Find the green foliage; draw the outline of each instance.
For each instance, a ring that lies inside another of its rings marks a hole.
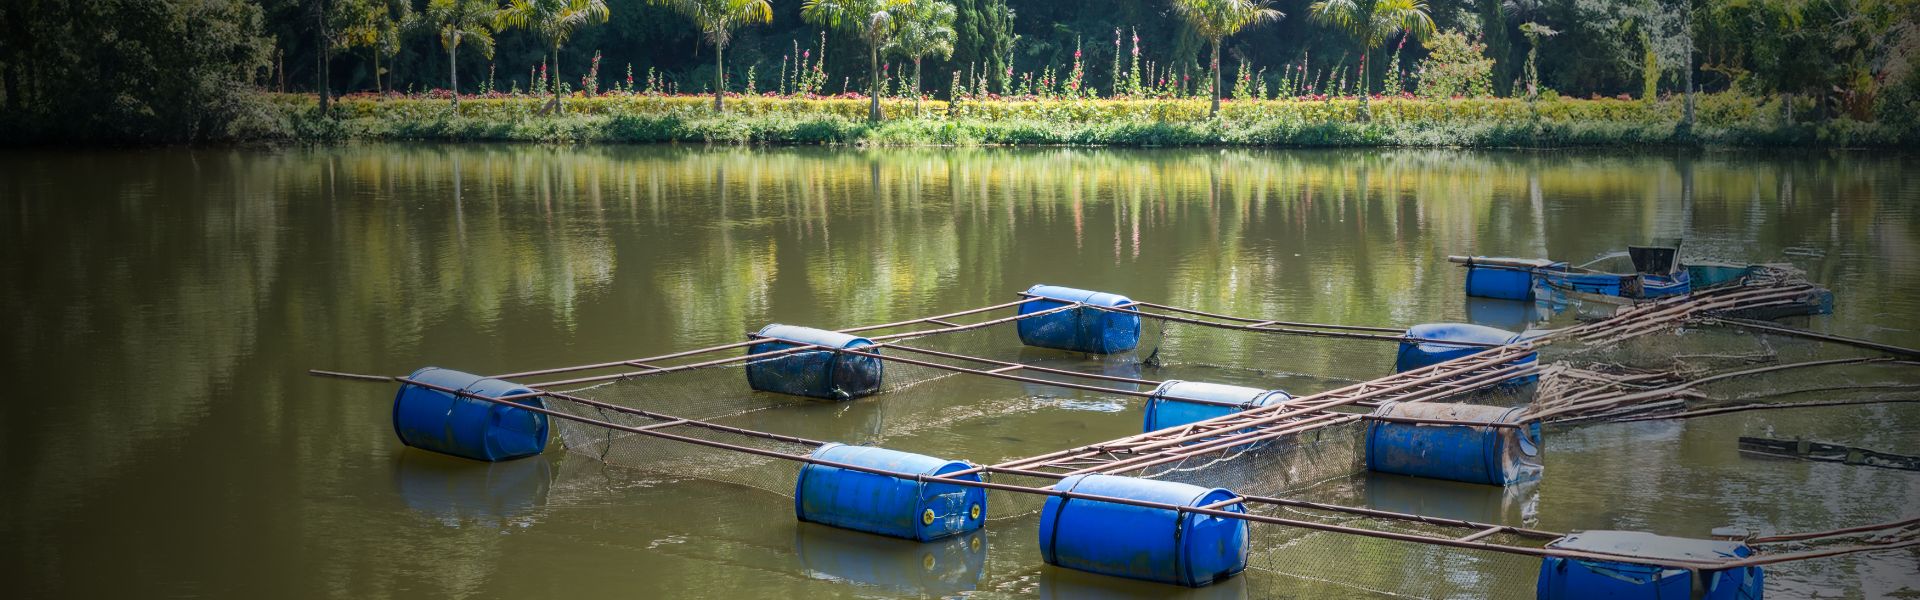
[[[257,4],[240,0],[201,0],[193,2],[154,2],[142,0],[96,0],[85,2],[10,3],[0,10],[0,24],[9,30],[9,39],[0,42],[0,71],[5,74],[0,115],[0,143],[119,141],[153,143],[227,138],[260,127],[270,127],[280,118],[255,95],[252,85],[271,62],[272,41],[262,35],[263,13]],[[28,47],[11,35],[20,31],[30,32]]]
[[[1492,74],[1494,61],[1485,54],[1485,45],[1477,41],[1470,41],[1465,34],[1457,31],[1446,31],[1429,38],[1424,44],[1430,53],[1418,66],[1418,95],[1425,98],[1436,99],[1455,97],[1486,97],[1492,95]]]
[[[261,129],[256,137],[326,142],[359,139],[545,142],[549,143],[656,142],[915,145],[1040,144],[1143,146],[1208,145],[1532,147],[1675,145],[1895,145],[1920,141],[1915,129],[1846,121],[1817,125],[1781,126],[1770,121],[1768,107],[1748,96],[1721,94],[1702,97],[1699,127],[1687,134],[1676,133],[1679,105],[1631,100],[1544,100],[1532,103],[1516,99],[1412,100],[1392,98],[1373,103],[1373,120],[1363,123],[1358,100],[1235,102],[1212,119],[1203,100],[968,102],[948,106],[935,100],[929,117],[865,123],[865,101],[743,98],[725,115],[706,110],[700,97],[598,97],[575,100],[575,112],[564,116],[541,115],[534,99],[481,99],[463,103],[457,111],[433,100],[342,100],[339,120],[313,117],[311,96],[269,96],[279,118],[276,129]],[[886,102],[901,109],[904,99]]]

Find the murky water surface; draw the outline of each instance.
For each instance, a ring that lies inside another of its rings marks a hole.
[[[0,159],[0,364],[16,392],[1,404],[0,573],[23,597],[511,597],[1166,596],[1181,590],[1044,568],[1035,543],[1037,517],[1010,507],[981,534],[924,546],[795,523],[789,481],[758,476],[751,465],[705,478],[605,465],[577,450],[488,466],[403,448],[392,433],[392,387],[307,377],[309,367],[399,375],[429,364],[489,374],[645,356],[735,341],[770,322],[837,327],[899,320],[1009,301],[1033,283],[1067,284],[1198,309],[1273,319],[1375,325],[1470,320],[1518,328],[1529,318],[1524,306],[1468,300],[1449,254],[1544,255],[1581,262],[1639,241],[1683,236],[1688,256],[1791,263],[1838,292],[1837,314],[1794,324],[1896,344],[1920,346],[1920,156],[1856,153],[1781,156],[1387,151],[861,150],[382,145],[321,149],[12,153]],[[1362,473],[1286,487],[1296,497],[1559,530],[1628,528],[1697,538],[1724,524],[1770,533],[1845,527],[1920,515],[1920,473],[1749,457],[1736,452],[1737,436],[1799,437],[1920,454],[1920,404],[1892,404],[1748,412],[1695,420],[1548,428],[1545,480],[1513,491]],[[784,433],[991,463],[1138,432],[1139,400],[969,377],[944,378],[847,404],[795,403],[740,393],[736,370],[653,389],[626,383],[623,399],[691,408],[707,401],[782,404],[732,420]],[[1259,527],[1252,570],[1198,597],[1531,596],[1538,562]],[[962,340],[975,352],[1149,379],[1192,378],[1312,393],[1386,373],[1392,345],[1175,328],[1149,333],[1165,364],[1156,368],[1022,348],[1004,327]],[[1920,595],[1915,549],[1775,568],[1767,578],[1774,597]],[[1798,341],[1699,331],[1648,346],[1648,353],[1847,355]],[[1884,370],[1733,381],[1725,395],[1837,383],[1913,383],[1917,377]]]

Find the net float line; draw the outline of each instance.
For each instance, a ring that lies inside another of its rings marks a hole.
[[[1414,543],[1533,556],[1615,561],[1626,560],[1671,568],[1710,569],[1719,564],[1713,561],[1676,559],[1644,559],[1637,556],[1485,542],[1480,533],[1493,528],[1533,539],[1552,532],[1386,511],[1253,496],[1235,498],[1238,502],[1296,507],[1476,530],[1472,535],[1448,537],[1370,529],[1265,514],[1227,511],[1225,505],[1189,506],[1132,498],[983,481],[975,481],[896,471],[672,433],[667,430],[679,427],[709,428],[738,435],[817,447],[825,442],[737,428],[704,421],[594,403],[570,394],[541,390],[539,395],[556,400],[581,403],[656,420],[652,424],[635,426],[601,420],[500,397],[492,397],[404,377],[371,375],[309,370],[311,375],[360,381],[400,383],[616,431],[740,453],[880,475],[918,483],[937,483],[1059,498],[1119,504],[1322,531]]]
[[[1920,541],[1911,540],[1895,544],[1859,546],[1739,560],[1701,560],[1662,558],[1481,541],[1495,534],[1505,533],[1533,539],[1559,537],[1558,533],[1517,527],[1262,496],[1236,496],[1231,503],[1219,502],[1201,506],[1187,506],[1133,498],[982,481],[975,481],[896,471],[672,433],[666,430],[678,427],[706,428],[744,436],[817,447],[826,443],[622,407],[601,405],[570,394],[541,390],[543,396],[557,400],[580,403],[652,419],[655,423],[639,426],[615,423],[526,403],[474,393],[404,377],[369,375],[310,370],[311,375],[362,381],[399,383],[515,408],[552,417],[628,433],[711,448],[878,475],[920,483],[939,483],[1034,495],[1119,504],[1292,527],[1318,531],[1462,549],[1490,551],[1541,558],[1552,557],[1604,561],[1624,561],[1655,566],[1693,570],[1716,570],[1749,564],[1766,564],[1904,547]],[[1225,507],[1240,503],[1292,507],[1476,530],[1468,535],[1449,537],[1370,529],[1255,513],[1227,511]]]
[[[841,329],[834,331],[849,334],[925,324],[940,325],[938,329],[902,332],[867,337],[875,341],[953,333],[980,327],[1007,323],[1082,308],[1110,311],[1123,311],[1141,316],[1203,326],[1245,331],[1407,343],[1440,343],[1465,347],[1491,347],[1497,344],[1467,341],[1433,339],[1404,335],[1404,328],[1292,322],[1223,315],[1153,303],[1136,301],[1113,306],[1102,306],[1077,303],[1033,313],[966,325],[955,323],[952,319],[1016,307],[1047,298],[1022,293],[1021,300],[938,315],[894,322]],[[742,341],[648,357],[492,375],[493,379],[513,379],[585,371],[620,368],[638,368],[632,377],[644,376],[659,368],[653,363],[742,348],[752,345],[756,340]],[[1223,323],[1148,312],[1140,308],[1201,316],[1240,323]],[[1396,335],[1358,334],[1352,331],[1400,334]]]
[[[1263,407],[1172,428],[988,466],[980,470],[1014,469],[1024,471],[1117,474],[1187,459],[1306,430],[1302,427],[1274,425],[1306,416],[1301,404],[1320,412],[1361,402],[1394,399],[1417,401],[1441,398],[1538,373],[1539,366],[1528,365],[1487,372],[1534,352],[1536,348],[1564,339],[1621,341],[1684,324],[1698,314],[1793,304],[1816,288],[1798,280],[1770,279],[1753,283],[1653,301],[1628,308],[1607,319],[1573,327],[1548,331],[1532,338],[1385,377],[1303,397],[1279,405]],[[1317,428],[1341,423],[1333,418],[1314,418]],[[1450,380],[1459,386],[1435,387]]]

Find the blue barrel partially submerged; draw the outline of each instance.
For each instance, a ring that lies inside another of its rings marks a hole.
[[[1149,432],[1207,420],[1254,408],[1287,402],[1293,397],[1283,391],[1191,381],[1169,380],[1159,385],[1148,399],[1143,418],[1143,432]]]
[[[1471,355],[1487,350],[1490,346],[1454,344],[1448,342],[1501,345],[1517,343],[1527,339],[1527,335],[1486,326],[1461,323],[1419,324],[1408,329],[1404,336],[1411,338],[1436,341],[1404,341],[1399,344],[1395,365],[1395,372],[1404,372]],[[1534,363],[1538,355],[1530,353],[1511,362],[1516,365]],[[1510,383],[1526,383],[1536,380],[1537,376],[1514,377]]]
[[[884,366],[881,358],[820,350],[814,350],[752,360],[745,367],[751,389],[832,400],[848,400],[870,395],[879,391],[883,378]],[[762,341],[749,346],[748,355],[773,352],[807,344],[831,348],[856,349],[874,345],[871,340],[853,335],[819,329],[771,323],[753,335]],[[867,351],[878,355],[878,348]]]
[[[1047,564],[1101,574],[1196,587],[1234,576],[1246,568],[1248,557],[1248,523],[1244,520],[1085,499],[1055,497],[1048,497],[1042,512],[1038,535],[1043,557]],[[1159,480],[1092,474],[1067,477],[1054,486],[1056,490],[1192,507],[1204,506],[1237,497],[1232,491]],[[1222,508],[1232,512],[1245,512],[1238,504]]]
[[[1764,569],[1758,566],[1701,572],[1703,593],[1695,596],[1696,586],[1688,570],[1633,563],[1627,556],[1615,561],[1545,557],[1542,562],[1537,587],[1537,597],[1542,600],[1634,599],[1701,598],[1708,600],[1757,600],[1763,597]],[[1687,539],[1628,531],[1587,531],[1568,535],[1548,544],[1550,548],[1675,560],[1719,560],[1751,556],[1751,549],[1739,542]]]
[[[798,520],[904,539],[931,541],[979,529],[987,517],[984,488],[921,481],[810,463],[802,467],[795,486],[796,513]],[[909,475],[942,475],[971,468],[967,463],[880,448],[829,443],[810,453],[813,458]],[[980,481],[977,473],[959,477],[969,481]]]
[[[546,415],[513,406],[441,391],[411,384],[402,384],[394,400],[393,419],[396,434],[405,445],[459,457],[485,461],[501,461],[538,454],[546,447],[549,429]],[[531,393],[529,389],[509,382],[437,367],[425,367],[410,374],[410,380],[491,398]],[[531,397],[512,400],[521,404],[544,408],[542,398]]]
[[[1031,346],[1098,354],[1106,354],[1130,351],[1139,345],[1140,317],[1130,308],[1118,310],[1104,310],[1084,307],[1018,320],[1017,330],[1022,343]],[[1129,298],[1113,294],[1048,285],[1034,285],[1025,294],[1045,299],[1021,304],[1018,314],[1026,315],[1054,309],[1075,303],[1082,303],[1094,306],[1121,307],[1132,302]]]
[[[1505,485],[1539,478],[1542,470],[1539,422],[1526,423],[1518,427],[1496,427],[1491,424],[1520,424],[1526,409],[1462,404],[1387,402],[1372,414],[1379,416],[1464,422],[1469,424],[1421,424],[1371,420],[1367,424],[1365,456],[1368,468],[1373,471],[1491,485]]]

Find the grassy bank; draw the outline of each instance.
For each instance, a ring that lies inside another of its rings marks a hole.
[[[540,98],[464,99],[456,113],[443,98],[352,98],[339,101],[329,116],[320,114],[310,96],[268,96],[259,125],[236,136],[245,139],[314,142],[365,140],[505,141],[565,143],[657,143],[661,142],[884,145],[1335,146],[1567,147],[1672,145],[1766,147],[1781,146],[1872,147],[1920,145],[1915,128],[1845,120],[1790,124],[1779,121],[1777,104],[1737,95],[1701,96],[1692,131],[1680,127],[1680,101],[1463,99],[1438,101],[1392,98],[1371,102],[1372,120],[1362,120],[1358,99],[1228,102],[1219,118],[1208,118],[1205,100],[1139,100],[924,102],[917,111],[910,100],[883,101],[889,121],[867,123],[865,99],[730,98],[726,114],[713,113],[710,97],[613,96],[569,99],[565,115],[539,115]]]

